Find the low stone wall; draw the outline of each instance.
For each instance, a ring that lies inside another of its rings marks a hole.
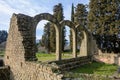
[[[110,54],[106,53],[102,53],[104,54],[94,55],[93,59],[96,61],[101,62],[102,62],[110,64],[116,64],[120,65],[119,59],[120,60],[119,56],[116,54],[111,53],[113,54],[108,53]]]
[[[59,61],[55,61],[49,62],[49,64],[53,64],[52,63],[57,65],[60,71],[64,71],[73,69],[85,64],[89,64],[87,63],[91,62],[91,58],[87,56],[83,56],[85,57],[80,57],[76,58],[66,59]]]
[[[8,67],[9,66],[2,66],[4,67],[0,67],[0,80],[10,80],[10,71]]]
[[[21,68],[20,68],[16,70],[12,70],[15,72],[10,74],[13,75],[11,76],[12,80],[62,80],[63,75],[61,74],[57,68],[57,66],[53,64],[49,64],[38,62],[25,62],[25,64],[21,64]]]

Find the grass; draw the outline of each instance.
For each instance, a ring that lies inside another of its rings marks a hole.
[[[100,63],[96,62],[92,62],[92,63],[87,64],[73,70],[70,72],[77,73],[81,73],[92,74],[105,75],[112,75],[117,71],[118,67],[117,65],[110,64]]]
[[[4,51],[0,51],[0,57],[3,57],[4,55]]]
[[[51,54],[43,53],[37,53],[36,56],[38,59],[38,61],[44,61],[42,62],[49,61],[56,60],[56,56],[55,53],[49,53]],[[61,54],[64,54],[62,55],[62,59],[72,58],[72,54],[70,53],[65,52]]]

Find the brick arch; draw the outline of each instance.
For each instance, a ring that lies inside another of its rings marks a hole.
[[[54,25],[56,32],[56,60],[61,60],[61,44],[60,40],[61,42],[60,37],[61,33],[60,32],[60,27],[58,26],[60,26],[58,21],[57,20],[52,14],[46,13],[43,13],[39,14],[33,17],[34,21],[33,35],[36,36],[36,28],[39,22],[43,20],[46,20],[54,24]]]
[[[74,57],[77,57],[77,53],[76,55],[77,49],[77,43],[76,39],[77,41],[76,37],[77,39],[76,34],[76,29],[74,23],[68,20],[64,20],[60,22],[60,23],[62,27],[67,26],[71,29],[73,38],[73,52],[72,52]]]

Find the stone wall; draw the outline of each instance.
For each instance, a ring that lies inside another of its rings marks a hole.
[[[81,43],[80,50],[80,56],[93,56],[94,54],[98,54],[98,50],[97,46],[96,41],[91,33],[92,32],[87,31],[87,29],[85,27],[83,32],[84,38]]]
[[[102,62],[110,64],[118,64],[119,66],[119,58],[116,54],[110,53],[112,54],[108,53],[102,53],[104,54],[94,55],[94,60],[100,62]]]
[[[43,63],[35,62],[26,62],[22,64],[21,63],[21,68],[20,68],[15,72],[14,70],[14,73],[11,73],[11,79],[14,80],[61,80],[63,76],[61,76],[63,75],[57,72],[59,72],[56,66],[57,65],[52,65]]]
[[[63,76],[61,73],[61,70],[68,69],[66,68],[71,69],[79,66],[82,64],[88,63],[88,62],[92,60],[89,58],[77,58],[66,60],[62,60],[62,62],[66,62],[65,65],[67,66],[64,66],[64,64],[61,65],[61,69],[57,66],[60,66],[60,65],[47,64],[47,63],[45,64],[37,62],[36,55],[36,40],[35,42],[36,36],[36,27],[39,22],[39,21],[43,20],[47,20],[56,24],[55,30],[56,28],[56,59],[59,60],[58,63],[61,59],[61,29],[60,25],[55,18],[51,15],[47,13],[43,13],[43,14],[36,15],[35,17],[31,17],[23,14],[13,14],[12,18],[11,19],[9,33],[7,40],[5,56],[4,59],[5,65],[8,65],[10,68],[10,76],[11,80],[62,80]],[[74,57],[77,57],[76,52],[76,43],[74,43],[74,46],[73,51]],[[74,37],[73,42],[76,42],[76,31],[74,28],[74,32],[73,34],[75,38]],[[67,20],[67,24],[65,21],[65,25],[69,25],[70,26],[72,24],[68,24],[72,22],[68,21]],[[74,27],[70,27],[72,28]],[[65,69],[62,69],[63,68]]]
[[[35,40],[35,31],[33,31],[33,30],[35,26],[34,27],[34,22],[33,17],[28,16],[21,14],[13,14],[12,18],[11,19],[9,33],[7,41],[6,50],[4,59],[5,65],[11,66],[10,67],[10,76],[11,80],[60,80],[61,77],[55,73],[53,68],[49,67],[49,65],[42,65],[42,63],[38,63],[34,61],[36,61],[36,55],[35,57],[36,50],[35,43],[36,45]]]
[[[81,66],[81,65],[88,64],[90,61],[91,63],[91,57],[85,56],[84,57],[80,57],[68,59],[65,59],[60,61],[56,61],[48,62],[51,64],[52,63],[57,65],[59,70],[62,71],[70,70]]]

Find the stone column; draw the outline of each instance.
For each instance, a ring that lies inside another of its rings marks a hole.
[[[62,36],[62,34],[61,36],[62,32],[61,27],[57,27],[59,28],[56,28],[56,60],[61,60],[61,52],[62,42],[62,38],[61,40]]]
[[[76,31],[77,30],[73,31],[73,57],[76,58],[77,56],[77,36]]]

